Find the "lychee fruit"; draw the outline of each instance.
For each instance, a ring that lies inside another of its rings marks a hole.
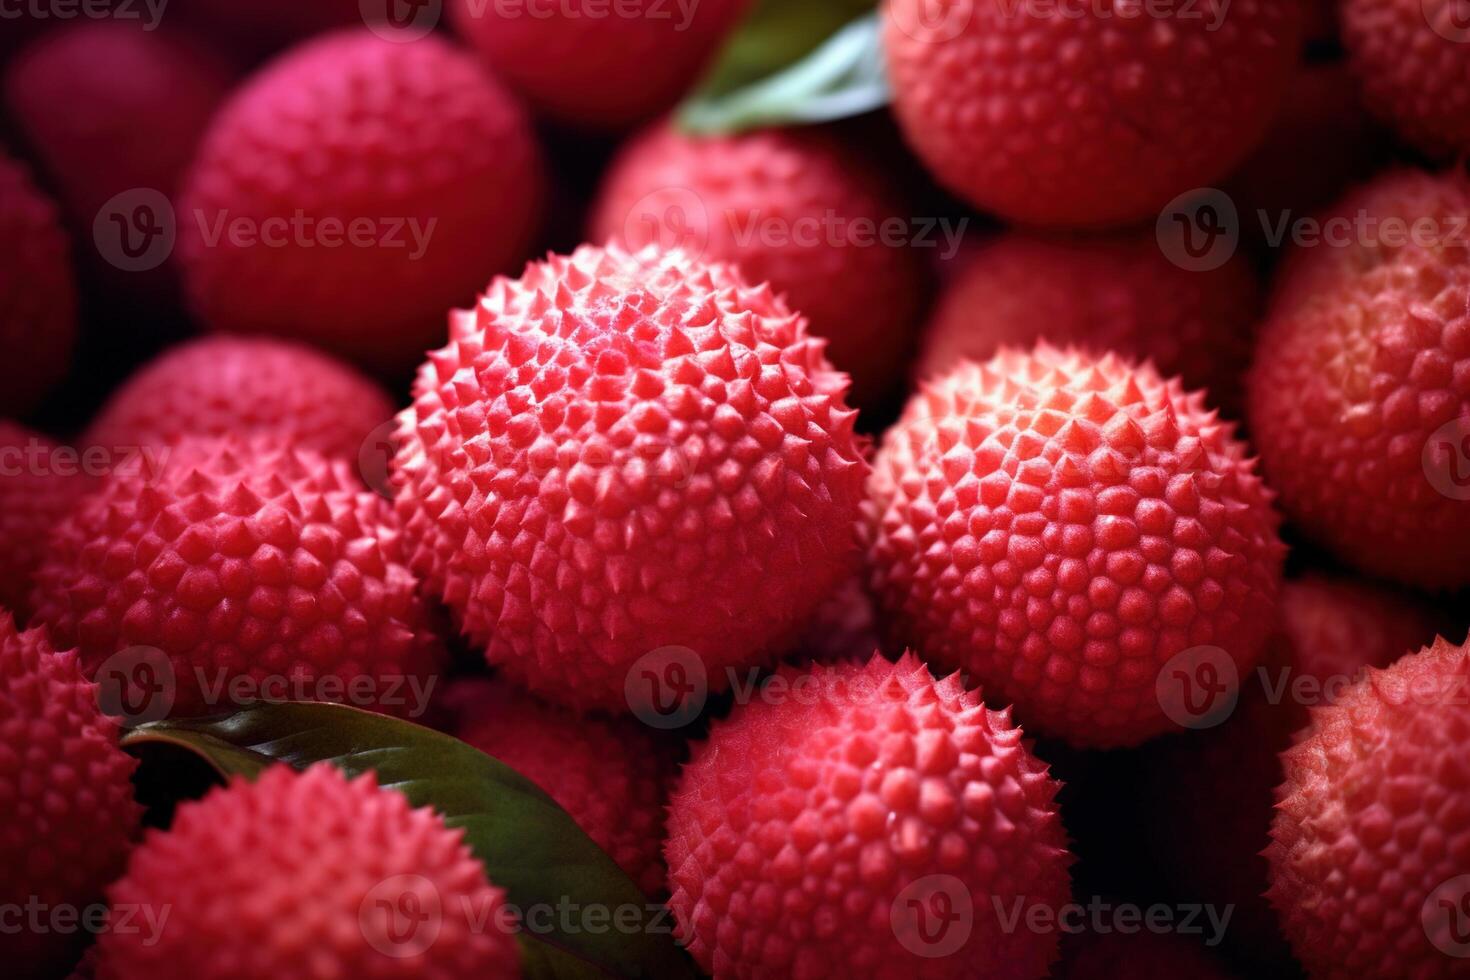
[[[750,4],[750,0],[701,0],[697,3],[661,3],[656,0],[635,0],[604,9],[600,17],[568,4],[510,4],[449,0],[446,11],[455,30],[482,54],[487,63],[538,111],[564,123],[592,130],[617,130],[650,118],[672,107],[694,82],[724,38]]]
[[[59,223],[56,207],[34,187],[23,168],[0,152],[0,349],[7,353],[0,371],[0,416],[21,416],[34,409],[40,400],[68,371],[77,331],[77,292],[66,236]]]
[[[415,576],[409,571],[391,505],[359,483],[349,463],[263,439],[230,439],[185,439],[166,454],[160,470],[146,457],[114,474],[56,527],[49,541],[32,596],[37,619],[62,643],[78,645],[89,676],[114,655],[154,647],[168,659],[162,708],[180,716],[227,709],[239,699],[332,700],[409,715],[418,711],[439,666],[441,646]]]
[[[5,420],[0,420],[0,606],[16,612],[23,620],[29,611],[28,595],[32,585],[32,577],[43,556],[48,535],[92,485],[97,474],[89,473],[80,454],[64,449],[42,435]]]
[[[450,343],[421,367],[413,406],[402,414],[394,478],[405,531],[415,546],[414,565],[491,661],[526,688],[569,707],[628,710],[624,683],[639,658],[665,647],[683,646],[699,658],[713,692],[728,685],[727,671],[759,664],[781,652],[824,596],[856,568],[855,526],[867,468],[844,399],[847,377],[831,368],[805,324],[768,286],[750,287],[729,265],[697,263],[680,253],[587,247],[531,265],[519,280],[498,279],[475,308],[452,316]]]
[[[186,436],[271,436],[284,443],[355,461],[372,431],[390,421],[396,408],[384,390],[352,367],[314,349],[285,340],[216,335],[173,347],[134,374],[108,401],[88,430],[83,443],[115,450],[133,447],[173,445]]]
[[[1340,11],[1342,42],[1368,108],[1407,141],[1428,154],[1447,157],[1470,153],[1470,45],[1470,26],[1456,0],[1342,0]]]
[[[1470,276],[1470,241],[1464,224],[1470,211],[1470,184],[1463,177],[1404,171],[1388,174],[1352,193],[1320,219],[1325,237],[1318,247],[1299,246],[1286,256],[1248,380],[1248,411],[1253,439],[1284,511],[1297,527],[1357,569],[1423,587],[1448,588],[1470,584]]]
[[[876,657],[869,664],[780,670],[788,684],[780,698],[756,696],[713,725],[707,741],[697,745],[670,803],[667,856],[680,937],[703,969],[718,978],[781,976],[805,980],[829,976],[1042,978],[1057,955],[1058,932],[1005,927],[1005,914],[1042,908],[1053,915],[1069,898],[1067,842],[1054,800],[1059,786],[1033,756],[1006,712],[992,712],[954,676],[937,682],[917,659],[907,654],[897,665]]]
[[[46,928],[51,911],[62,905],[78,910],[102,897],[103,887],[121,872],[141,817],[141,808],[134,802],[131,777],[137,763],[119,749],[117,723],[100,712],[97,689],[82,676],[75,651],[56,651],[42,630],[18,632],[10,614],[0,610],[0,807],[6,816],[0,828],[0,903],[12,911],[0,936],[0,954],[14,976],[43,976],[64,971],[75,935]],[[32,906],[44,909],[41,929],[35,929],[28,920]]]
[[[1042,344],[1030,352],[1005,348],[983,365],[967,361],[921,388],[883,440],[869,484],[866,531],[872,589],[899,642],[920,651],[932,665],[967,671],[998,704],[1013,704],[1027,730],[1082,746],[1129,746],[1193,720],[1189,707],[1256,664],[1264,645],[1274,612],[1284,550],[1270,496],[1233,427],[1204,407],[1204,395],[1116,355],[1095,356]],[[1177,668],[1193,676],[1208,665],[1211,691],[1186,694],[1187,704],[1175,704],[1169,678]]]
[[[1270,898],[1297,958],[1314,978],[1452,977],[1460,975],[1470,940],[1464,931],[1470,903],[1470,696],[1470,649],[1441,640],[1382,671],[1371,670],[1332,705],[1313,709],[1309,730],[1282,758],[1285,771],[1266,855],[1270,865]]]
[[[653,243],[677,246],[693,254],[735,264],[749,281],[767,281],[810,320],[812,332],[829,340],[828,357],[853,378],[853,403],[873,405],[900,383],[911,349],[921,302],[922,270],[911,237],[918,234],[907,215],[912,211],[889,190],[881,174],[831,138],[811,131],[775,130],[706,138],[685,135],[662,123],[632,141],[613,164],[591,213],[590,236],[594,242],[615,241],[634,249]],[[929,244],[943,248],[943,239],[931,230]]]
[[[463,829],[451,830],[440,815],[427,807],[415,809],[399,791],[380,788],[373,772],[350,780],[327,762],[300,773],[284,765],[271,766],[253,783],[239,777],[198,801],[181,804],[168,831],[152,831],[133,853],[125,874],[107,892],[113,908],[169,909],[168,917],[152,926],[105,931],[99,942],[99,975],[106,980],[246,980],[263,977],[296,980],[326,977],[420,978],[455,980],[466,977],[513,978],[520,976],[519,957],[503,892],[494,886],[465,843]]]
[[[490,274],[511,267],[531,244],[541,207],[542,178],[536,141],[518,104],[471,56],[434,37],[398,44],[363,29],[334,33],[292,49],[248,80],[216,115],[185,184],[179,211],[179,253],[194,308],[217,331],[278,334],[307,341],[379,370],[405,369],[443,338],[443,315],[454,304],[467,302]]]
[[[1118,224],[1153,217],[1175,196],[1221,177],[1249,152],[1264,133],[1298,58],[1301,10],[1292,0],[1213,0],[1160,13],[1118,0],[1074,7],[960,0],[936,6],[925,0],[887,0],[883,34],[897,117],[908,141],[940,182],[981,209],[1027,224],[1076,227]]]
[[[563,709],[545,705],[499,682],[458,682],[456,688],[469,687],[458,706],[457,737],[509,766],[544,789],[647,895],[656,896],[664,890],[666,875],[660,850],[665,820],[664,809],[679,760],[673,746],[660,741],[653,731],[629,719],[608,720],[589,716],[581,718]]]
[[[1260,313],[1260,287],[1246,260],[1237,256],[1214,270],[1194,271],[1175,266],[1164,254],[1151,230],[1103,237],[1069,238],[1010,233],[988,242],[971,257],[944,294],[925,331],[917,372],[922,379],[950,370],[960,359],[985,360],[1005,345],[1029,347],[1042,338],[1057,344],[1078,344],[1099,354],[1111,351],[1153,361],[1163,375],[1181,374],[1188,388],[1206,388],[1209,405],[1239,411],[1242,377],[1251,359],[1253,326]]]

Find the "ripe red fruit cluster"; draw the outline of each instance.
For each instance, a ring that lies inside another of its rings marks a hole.
[[[0,958],[19,976],[121,980],[657,974],[724,978],[1457,977],[1470,965],[1470,82],[1470,32],[1453,0],[1208,0],[1187,4],[1130,0],[529,0],[192,2],[180,13],[92,8],[81,23],[40,0],[0,34],[0,807]],[[611,892],[644,898],[664,936],[623,928]],[[536,915],[551,885],[580,918],[586,931]],[[210,767],[166,766],[188,748]]]

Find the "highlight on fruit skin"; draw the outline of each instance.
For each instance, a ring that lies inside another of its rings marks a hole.
[[[1173,687],[1176,672],[1193,678],[1208,665],[1211,683],[1205,707],[1227,695],[1261,656],[1274,615],[1284,553],[1269,492],[1233,428],[1177,380],[1111,354],[1099,357],[1042,343],[1030,351],[1003,349],[986,363],[965,362],[922,386],[882,442],[874,464],[863,526],[871,585],[897,644],[911,646],[936,668],[967,671],[998,704],[1011,704],[1028,731],[1084,747],[1128,746],[1196,721]]]
[[[829,976],[1042,977],[1056,958],[1060,932],[1007,923],[1010,910],[1054,912],[1070,900],[1067,839],[1054,800],[1060,786],[1033,755],[1007,711],[992,711],[954,675],[938,682],[911,653],[895,664],[876,656],[867,664],[780,668],[782,696],[755,694],[712,725],[706,741],[696,744],[671,801],[666,849],[679,934],[703,970],[718,978],[780,976],[803,980]]]
[[[101,980],[253,980],[264,976],[290,980],[336,976],[455,980],[468,976],[507,980],[520,976],[520,954],[509,927],[504,893],[486,878],[485,868],[464,843],[464,830],[450,830],[440,815],[427,807],[414,809],[398,790],[380,789],[373,772],[350,780],[330,763],[318,763],[301,773],[277,763],[251,782],[239,777],[198,801],[181,804],[168,831],[151,830],[107,895],[113,906],[170,912],[150,928],[108,931],[100,937],[97,961]]]
[[[1458,976],[1470,945],[1464,932],[1464,911],[1470,889],[1470,648],[1442,639],[1384,670],[1371,670],[1335,704],[1313,710],[1309,728],[1282,757],[1285,770],[1266,856],[1271,870],[1270,898],[1295,953],[1312,976],[1380,978]]]
[[[768,285],[750,286],[729,266],[650,248],[634,254],[612,245],[532,263],[519,280],[498,279],[476,307],[452,315],[449,345],[431,354],[417,377],[414,405],[401,414],[394,471],[396,502],[417,571],[451,610],[464,634],[513,680],[542,697],[578,709],[628,710],[627,677],[642,657],[669,648],[685,648],[704,670],[710,693],[728,686],[731,672],[757,666],[782,653],[826,594],[857,568],[855,529],[866,466],[845,397],[848,379],[825,360],[822,343]]]

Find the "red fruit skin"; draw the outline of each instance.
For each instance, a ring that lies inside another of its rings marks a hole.
[[[1181,374],[1187,387],[1207,389],[1209,403],[1238,415],[1243,375],[1250,361],[1252,333],[1261,307],[1259,283],[1244,257],[1235,257],[1217,269],[1202,272],[1183,269],[1168,261],[1151,230],[1099,238],[1060,239],[1009,232],[977,250],[944,294],[925,331],[918,366],[918,377],[929,378],[949,370],[962,359],[986,360],[1002,346],[1030,346],[1039,340],[1082,346],[1098,354],[1114,351],[1131,357],[1148,358],[1166,375]]]
[[[174,445],[187,436],[269,436],[283,443],[355,462],[369,434],[392,418],[395,408],[385,390],[350,366],[304,345],[268,338],[219,336],[203,338],[171,348],[133,375],[109,400],[87,431],[84,443],[111,449]]]
[[[179,716],[230,710],[236,678],[248,679],[263,696],[291,699],[300,691],[405,715],[419,708],[411,684],[431,684],[442,662],[442,648],[406,558],[390,504],[363,487],[348,463],[266,440],[226,439],[186,439],[169,452],[160,472],[138,464],[115,473],[53,530],[32,597],[37,619],[57,637],[79,646],[89,676],[112,655],[137,646],[155,647],[168,657],[173,675],[166,706]]]
[[[1463,10],[1452,0],[1343,0],[1339,11],[1343,44],[1368,108],[1408,142],[1428,154],[1446,158],[1470,152],[1470,46],[1470,27],[1465,22]]]
[[[667,797],[677,769],[677,757],[671,746],[659,740],[653,731],[627,719],[611,720],[578,716],[563,709],[548,706],[499,682],[458,682],[456,688],[469,687],[458,699],[459,739],[508,765],[543,788],[648,896],[657,896],[665,890],[666,873],[661,855]]]
[[[82,676],[75,650],[56,651],[42,630],[18,632],[9,612],[0,611],[0,794],[5,820],[0,825],[0,904],[23,909],[34,902],[51,909],[64,905],[79,910],[101,898],[103,889],[121,870],[141,817],[141,808],[134,802],[131,780],[137,762],[119,749],[117,724],[99,711],[96,687]],[[12,919],[0,934],[0,955],[14,977],[61,974],[76,953],[77,936],[56,931],[35,932],[26,927],[27,918]]]
[[[365,29],[336,32],[293,49],[247,80],[215,117],[185,185],[179,208],[179,254],[194,309],[216,331],[283,335],[312,343],[378,370],[406,369],[426,348],[442,342],[444,311],[471,298],[489,275],[518,261],[535,233],[544,193],[538,146],[521,107],[472,57],[433,37],[406,44],[379,38]]]
[[[1081,934],[1063,944],[1062,959],[1051,976],[1056,980],[1115,980],[1125,977],[1129,980],[1180,980],[1187,977],[1196,980],[1230,980],[1234,975],[1225,969],[1200,942],[1177,934],[1154,932],[1145,928],[1130,934],[1118,932]]]
[[[703,661],[711,692],[729,686],[728,670],[753,667],[784,651],[820,601],[857,567],[855,528],[866,466],[844,397],[847,380],[823,359],[821,345],[767,285],[752,289],[727,265],[693,262],[681,254],[588,247],[529,266],[520,280],[497,279],[475,309],[454,314],[449,343],[420,369],[413,406],[401,414],[394,478],[399,513],[414,548],[413,566],[455,614],[464,633],[521,686],[567,707],[626,711],[625,682],[639,658],[661,648],[682,645]]]
[[[1431,647],[1402,659],[1385,671],[1370,670],[1335,705],[1313,709],[1309,730],[1281,757],[1285,770],[1267,852],[1272,883],[1268,895],[1296,954],[1313,978],[1437,978],[1463,975],[1464,960],[1451,955],[1449,943],[1463,941],[1434,899],[1439,888],[1470,870],[1470,657],[1467,648],[1438,639]],[[1453,895],[1444,907],[1458,914],[1460,895]]]
[[[603,16],[591,16],[574,5],[555,3],[481,3],[476,0],[446,0],[446,13],[455,30],[537,111],[576,128],[604,131],[624,129],[670,109],[696,80],[720,44],[750,4],[750,0],[702,0],[695,4],[661,3],[656,0],[638,0],[618,6]]]
[[[77,297],[67,238],[59,223],[55,206],[35,188],[23,167],[0,152],[0,349],[7,353],[0,371],[0,416],[21,416],[31,411],[68,370],[77,332]]]
[[[1277,918],[1265,899],[1268,865],[1261,853],[1268,842],[1275,788],[1283,780],[1279,753],[1290,747],[1293,734],[1307,725],[1311,703],[1329,704],[1367,667],[1382,668],[1434,638],[1440,619],[1430,607],[1416,599],[1368,582],[1314,574],[1283,584],[1278,627],[1259,670],[1243,683],[1241,702],[1227,723],[1209,731],[1193,733],[1167,746],[1160,766],[1158,838],[1179,895],[1234,910],[1228,937],[1237,951],[1261,962],[1286,953]]]
[[[1175,15],[1161,17],[1108,0],[1079,8],[1042,4],[1011,5],[959,0],[936,7],[923,0],[888,0],[884,10],[884,37],[897,117],[911,146],[943,185],[982,209],[1027,224],[1074,227],[1100,226],[1153,218],[1172,197],[1222,177],[1249,152],[1264,133],[1297,60],[1301,12],[1294,0],[1212,0]]]
[[[916,248],[883,244],[876,231],[862,239],[854,229],[897,220],[910,230],[910,209],[885,186],[882,175],[836,141],[817,133],[791,130],[763,131],[726,137],[689,137],[662,123],[632,140],[615,160],[593,206],[589,235],[593,242],[615,241],[635,250],[651,243],[675,243],[695,255],[735,264],[750,281],[765,281],[784,294],[791,306],[810,319],[813,332],[829,340],[828,356],[853,378],[853,402],[861,407],[878,403],[899,384],[912,347],[924,279]]]
[[[1248,380],[1248,416],[1266,474],[1293,524],[1358,570],[1426,588],[1452,588],[1470,583],[1470,506],[1458,491],[1463,468],[1454,436],[1470,430],[1470,241],[1462,222],[1470,209],[1470,184],[1461,178],[1404,171],[1385,175],[1351,194],[1321,219],[1368,230],[1350,233],[1345,247],[1294,248],[1281,271]],[[1389,220],[1402,221],[1401,230],[1426,221],[1436,239],[1415,244],[1413,233],[1390,233]]]
[[[696,747],[670,804],[667,857],[680,936],[702,968],[717,978],[784,976],[802,980],[821,977],[1042,977],[1057,954],[1057,932],[1004,928],[994,907],[1045,906],[1054,911],[1069,899],[1067,840],[1054,802],[1059,785],[1032,755],[1006,712],[992,712],[954,676],[937,682],[916,658],[907,654],[897,665],[877,657],[866,665],[780,669],[785,680],[809,686],[805,694],[741,704]],[[974,905],[969,935],[952,953],[924,956],[921,935],[901,934],[890,918],[911,885],[937,876],[950,880]]]
[[[30,611],[28,599],[34,573],[42,559],[49,534],[95,481],[81,467],[79,458],[57,457],[58,446],[48,438],[8,421],[0,420],[0,605],[14,612],[23,620]]]
[[[106,931],[99,942],[99,980],[189,980],[193,978],[306,980],[325,976],[456,980],[465,976],[504,980],[520,976],[517,944],[505,927],[505,894],[487,880],[484,867],[464,844],[464,830],[449,830],[441,816],[427,807],[414,809],[397,790],[380,789],[371,771],[351,781],[327,762],[298,773],[284,764],[270,767],[254,783],[239,777],[196,802],[182,803],[169,830],[151,832],[134,852],[125,874],[107,892],[112,905],[171,910],[160,930]],[[426,918],[404,924],[399,908],[420,911]]]
[[[997,703],[1012,704],[1029,730],[1082,747],[1128,746],[1178,727],[1165,711],[1158,678],[1174,656],[1203,645],[1221,648],[1242,675],[1260,658],[1274,611],[1284,551],[1269,494],[1232,427],[1204,408],[1202,394],[1110,354],[1100,358],[1043,344],[1030,353],[1006,348],[984,365],[966,362],[920,389],[883,441],[870,479],[865,528],[871,589],[900,642],[920,651],[931,664],[973,675]]]

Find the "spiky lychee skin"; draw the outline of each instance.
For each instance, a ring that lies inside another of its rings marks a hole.
[[[1463,178],[1404,171],[1385,175],[1349,195],[1321,219],[1343,228],[1363,228],[1337,247],[1297,248],[1286,258],[1248,380],[1248,412],[1264,470],[1293,524],[1357,569],[1423,587],[1453,588],[1470,582],[1470,503],[1459,490],[1465,483],[1463,439],[1470,431],[1470,242],[1463,221],[1470,212],[1470,185]]]
[[[168,831],[152,831],[134,852],[123,877],[107,891],[112,905],[171,909],[160,930],[108,931],[99,942],[99,980],[185,980],[202,976],[231,980],[264,977],[298,980],[328,976],[452,980],[465,977],[512,978],[520,976],[518,949],[507,927],[504,893],[487,880],[485,869],[464,843],[464,830],[450,830],[440,815],[427,807],[414,809],[399,791],[380,789],[372,772],[350,780],[327,762],[300,773],[284,765],[271,766],[253,784],[240,777],[196,802],[181,804]]]
[[[855,977],[1042,977],[1056,956],[1058,933],[1004,928],[994,909],[1022,904],[1055,909],[1069,899],[1067,842],[1054,801],[1059,786],[1030,752],[1005,712],[992,712],[954,676],[938,682],[916,658],[907,654],[897,665],[877,657],[866,665],[781,669],[791,696],[742,703],[696,747],[670,803],[667,855],[679,934],[701,966],[716,978],[782,976],[805,980],[837,974]],[[968,936],[951,951],[938,946],[949,937],[897,926],[907,895],[927,881],[943,880],[973,905]]]
[[[1297,60],[1301,11],[1292,0],[1208,1],[1193,8],[1190,16],[1156,16],[1111,0],[1077,9],[1035,4],[1019,6],[956,0],[935,6],[924,0],[889,0],[884,9],[884,39],[898,118],[908,141],[939,181],[978,207],[1021,223],[1073,227],[1117,224],[1152,217],[1177,194],[1212,182],[1245,156],[1264,133]]]
[[[1168,260],[1151,230],[1105,237],[1069,238],[1010,233],[991,241],[974,254],[945,293],[924,334],[917,375],[924,379],[950,370],[960,359],[986,360],[1002,346],[1030,346],[1042,338],[1056,344],[1076,344],[1099,354],[1112,351],[1141,359],[1150,358],[1164,375],[1181,375],[1190,388],[1206,388],[1209,405],[1239,411],[1243,375],[1251,359],[1253,327],[1260,311],[1260,287],[1246,260],[1238,256],[1212,271],[1185,270]]]
[[[34,573],[42,560],[48,535],[94,482],[76,457],[57,458],[58,446],[50,439],[8,421],[0,420],[0,605],[25,618],[29,611],[28,598]]]
[[[1270,899],[1297,956],[1314,978],[1449,977],[1463,975],[1464,960],[1453,955],[1455,942],[1463,945],[1463,889],[1437,904],[1436,891],[1470,870],[1470,683],[1470,649],[1439,639],[1431,647],[1402,659],[1385,671],[1369,671],[1334,705],[1313,710],[1310,727],[1296,745],[1281,756],[1285,771],[1266,855],[1270,865]]]
[[[235,697],[338,700],[401,714],[417,709],[409,681],[426,684],[440,666],[442,647],[405,555],[391,505],[361,484],[349,463],[263,439],[185,439],[168,453],[159,472],[144,462],[113,475],[53,530],[32,596],[37,618],[62,642],[79,646],[89,673],[115,653],[138,646],[158,648],[172,665],[172,714],[230,710]]]
[[[0,904],[21,909],[34,902],[52,908],[66,904],[77,909],[101,899],[103,888],[121,871],[141,817],[141,808],[134,802],[131,777],[137,763],[118,748],[116,723],[100,712],[96,688],[82,676],[75,651],[57,651],[42,630],[18,632],[10,614],[0,610],[0,805],[7,816],[0,827]],[[15,976],[42,976],[61,971],[69,961],[68,948],[77,937],[50,930],[35,932],[12,916],[0,936],[0,953]]]
[[[179,250],[189,294],[200,317],[216,331],[279,334],[310,342],[378,369],[406,369],[428,348],[442,341],[444,312],[469,300],[490,274],[510,268],[528,247],[541,211],[542,183],[537,144],[519,104],[469,55],[434,37],[398,44],[363,29],[333,33],[294,48],[247,81],[216,115],[185,184],[180,209]]]
[[[1470,39],[1461,9],[1451,0],[1345,0],[1340,6],[1342,40],[1367,107],[1413,145],[1430,154],[1448,157],[1470,151],[1470,51],[1465,42]]]
[[[705,0],[682,8],[649,0],[635,0],[601,16],[589,16],[587,11],[564,4],[547,4],[534,11],[511,4],[484,4],[469,0],[449,0],[445,10],[456,31],[485,58],[486,62],[539,112],[576,127],[597,130],[617,130],[650,118],[672,107],[694,82],[724,37],[748,7],[751,0]]]
[[[77,330],[77,293],[66,234],[61,229],[55,205],[38,191],[23,168],[0,151],[0,349],[8,352],[0,371],[0,416],[20,416],[30,412],[68,370]]]
[[[886,187],[881,174],[835,140],[810,132],[775,130],[720,137],[687,137],[665,122],[634,139],[614,162],[593,206],[589,238],[595,242],[616,241],[634,250],[652,243],[674,244],[707,259],[731,262],[751,281],[768,282],[810,321],[812,332],[829,340],[828,356],[854,379],[852,399],[859,406],[874,404],[899,383],[912,346],[921,299],[922,273],[918,249],[878,237],[884,222],[901,222],[901,235],[913,234],[908,208]]]
[[[610,720],[589,716],[583,717],[540,702],[503,683],[476,684],[458,706],[458,738],[511,767],[543,788],[648,896],[656,896],[664,891],[666,875],[661,853],[667,797],[677,769],[677,757],[672,745],[660,740],[654,731],[629,719]]]
[[[627,671],[644,655],[667,646],[684,646],[701,658],[712,691],[728,686],[727,668],[751,667],[780,652],[811,611],[856,565],[855,526],[866,468],[844,399],[847,377],[831,369],[805,325],[767,286],[750,287],[728,266],[695,262],[681,254],[589,247],[530,266],[519,280],[498,279],[476,308],[453,316],[450,342],[420,369],[414,406],[402,413],[394,477],[404,528],[415,547],[414,566],[456,615],[465,633],[522,686],[566,706],[624,710]]]
[[[870,481],[865,525],[872,589],[900,641],[943,668],[965,670],[999,703],[1012,704],[1028,730],[1084,746],[1130,746],[1175,727],[1158,692],[1158,676],[1174,656],[1197,647],[1219,647],[1242,674],[1259,659],[1273,614],[1284,552],[1269,494],[1232,427],[1204,407],[1203,395],[1112,354],[1100,358],[1043,344],[1029,352],[1005,348],[984,365],[966,361],[921,389],[883,440]]]
[[[187,436],[269,436],[288,444],[355,461],[368,434],[391,419],[396,407],[382,388],[350,366],[307,346],[273,338],[206,337],[170,349],[134,374],[109,400],[87,431],[84,443],[108,448],[174,445]]]

